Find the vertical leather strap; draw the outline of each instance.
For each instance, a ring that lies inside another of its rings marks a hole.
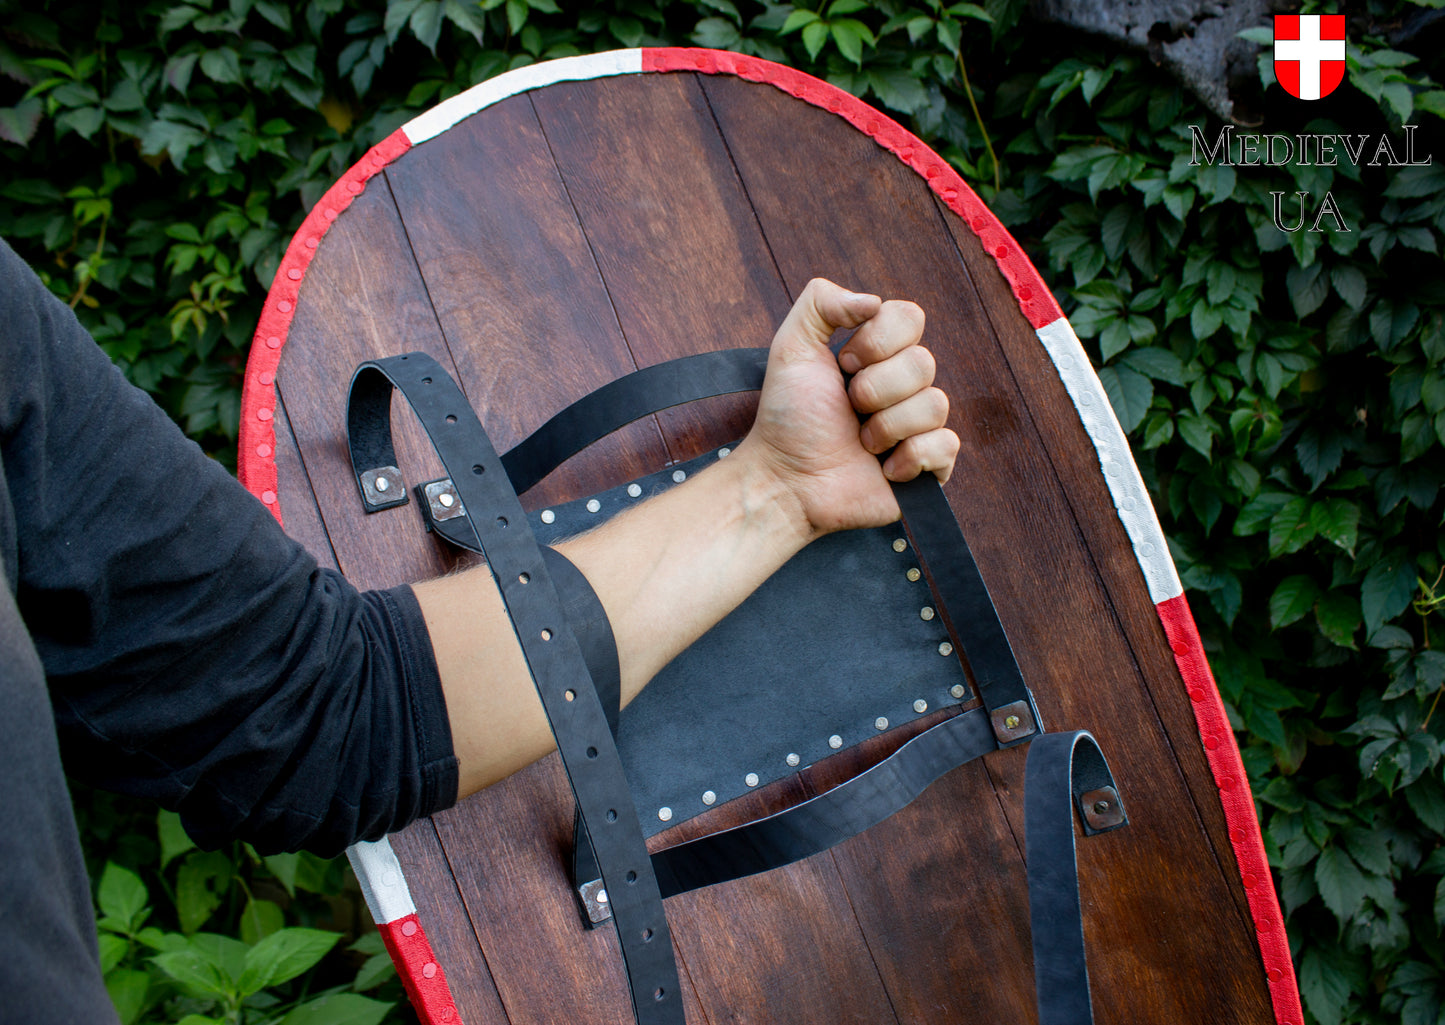
[[[684,1025],[683,1001],[661,897],[603,705],[596,692],[547,565],[497,453],[459,387],[435,360],[421,352],[362,363],[352,379],[348,405],[348,426],[353,463],[365,502],[364,476],[378,466],[395,466],[389,412],[392,389],[401,390],[426,430],[469,514],[467,519],[496,582],[546,712],[606,886],[627,971],[635,1016],[640,1025]]]

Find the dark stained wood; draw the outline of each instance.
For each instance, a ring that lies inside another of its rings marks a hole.
[[[387,172],[441,327],[452,348],[463,387],[499,451],[512,447],[557,411],[601,385],[636,368],[608,296],[526,95],[505,101],[423,145]],[[651,418],[627,428],[570,461],[564,473],[538,486],[526,499],[533,506],[586,494],[661,467],[669,458]]]
[[[278,399],[274,412],[275,454],[278,476],[278,495],[284,496],[280,504],[285,532],[306,547],[322,566],[335,569],[338,565],[286,413],[284,401]]]
[[[514,443],[564,405],[631,369],[690,352],[765,343],[802,285],[813,275],[921,303],[964,448],[948,491],[1050,729],[1091,728],[1112,762],[1132,818],[1129,829],[1079,841],[1096,1016],[1101,1023],[1273,1021],[1221,815],[1181,683],[1088,442],[1052,368],[992,262],[911,171],[838,118],[743,80],[670,73],[566,83],[504,101],[401,157],[335,222],[307,274],[280,375],[290,421],[277,409],[280,489],[288,527],[362,586],[386,586],[448,570],[455,560],[421,530],[416,506],[365,517],[346,458],[342,411],[351,368],[367,357],[422,348],[452,368],[500,449]],[[689,1022],[1031,1022],[1034,1018],[1022,820],[1023,748],[955,770],[890,821],[799,865],[675,898],[668,903]],[[573,806],[556,756],[392,839],[465,1022],[631,1022],[616,935],[583,928],[565,871]],[[568,463],[527,498],[532,506],[578,496],[735,438],[745,430],[752,402],[730,398],[644,420]],[[852,777],[945,712],[934,714],[654,837],[653,849],[785,807]],[[400,459],[411,483],[440,470],[409,414],[396,414]]]
[[[1112,503],[1070,507],[987,316],[921,178],[836,117],[801,105],[771,88],[720,76],[703,84],[779,268],[793,290],[817,273],[838,277],[844,285],[917,300],[929,314],[928,342],[943,354],[937,380],[954,400],[951,424],[964,440],[957,470],[947,489],[1049,728],[1091,728],[1109,755],[1131,811],[1131,828],[1079,845],[1085,894],[1105,893],[1113,914],[1089,916],[1095,1007],[1102,1021],[1172,1020],[1265,1021],[1272,1015],[1252,934],[1240,928],[1235,901],[1167,743],[1146,681],[1133,657],[1106,589],[1075,517],[1113,518]],[[1005,813],[1021,836],[1022,758],[989,759]],[[1180,946],[1196,940],[1201,929],[1218,933],[1215,956],[1242,968],[1222,978],[1214,960],[1181,963]],[[795,172],[801,160],[808,167],[810,188],[769,188]],[[850,207],[874,212],[884,223],[865,224],[839,213]],[[1140,998],[1140,978],[1168,981]],[[880,958],[893,998],[907,980],[891,976]],[[848,884],[868,878],[868,867],[860,864]],[[972,275],[998,272],[988,259]],[[1157,912],[1163,894],[1168,894],[1170,916]],[[941,919],[919,939],[944,927]]]
[[[1145,588],[1139,586],[1141,574],[1122,521],[1115,515],[1075,515],[1122,626],[1146,679],[1159,682],[1149,690],[1200,816],[1216,854],[1231,868],[1225,872],[1246,929],[1253,926],[1235,862],[1222,807],[1199,738],[1196,721],[1161,624]],[[1098,510],[1110,508],[1113,503],[1092,446],[1052,363],[1039,358],[1040,348],[1035,332],[1018,314],[1009,286],[1000,273],[968,273],[1043,440],[1071,507]],[[977,237],[935,196],[935,203],[958,249],[966,269],[988,264]]]

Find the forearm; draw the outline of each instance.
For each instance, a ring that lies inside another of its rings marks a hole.
[[[746,441],[731,455],[685,483],[621,514],[595,530],[557,546],[587,578],[605,609],[617,644],[624,706],[668,662],[725,616],[815,535],[795,496],[756,460]],[[432,637],[460,765],[459,794],[463,796],[508,776],[553,749],[550,729],[488,569],[479,569],[419,585],[414,589]]]

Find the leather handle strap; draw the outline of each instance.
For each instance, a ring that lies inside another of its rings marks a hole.
[[[1119,828],[1128,823],[1108,765],[1095,739],[1086,730],[1042,735],[1032,740],[1026,764],[1025,803],[1026,851],[1037,1001],[1040,1025],[1091,1025],[1093,1019],[1082,925],[1073,819],[1075,807],[1080,812],[1086,836]]]
[[[546,712],[608,891],[639,1025],[684,1025],[683,1001],[661,897],[603,705],[589,679],[586,662],[571,629],[547,565],[497,453],[460,388],[435,360],[421,352],[362,363],[351,381],[347,415],[353,464],[359,478],[389,454],[384,465],[395,465],[390,435],[391,392],[400,389],[426,430],[468,512],[467,519],[492,572]]]

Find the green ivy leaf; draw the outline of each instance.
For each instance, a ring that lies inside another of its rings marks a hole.
[[[157,813],[157,831],[161,849],[161,867],[163,868],[177,856],[195,847],[195,843],[184,830],[179,815],[172,811],[162,810]]]
[[[280,907],[273,902],[252,897],[247,903],[241,917],[240,928],[241,939],[248,944],[254,944],[284,927],[284,916]]]
[[[1297,497],[1288,501],[1271,519],[1269,535],[1269,549],[1271,557],[1277,557],[1299,550],[1314,538],[1316,532],[1311,520],[1309,499]]]
[[[341,939],[341,934],[306,928],[286,928],[263,938],[248,951],[245,958],[245,967],[238,981],[238,987],[242,995],[248,995],[289,980],[312,967]]]
[[[1362,586],[1361,601],[1367,636],[1373,635],[1388,620],[1395,618],[1407,608],[1415,590],[1416,576],[1413,562],[1396,552],[1389,555],[1374,565],[1366,575]]]
[[[1339,590],[1330,590],[1321,596],[1316,607],[1316,620],[1322,633],[1335,645],[1352,650],[1357,648],[1353,638],[1354,633],[1360,626],[1362,619],[1359,600],[1353,595]]]
[[[1353,556],[1358,534],[1360,511],[1358,505],[1344,498],[1331,498],[1315,503],[1310,510],[1310,523],[1315,532]]]
[[[815,60],[825,44],[829,35],[829,26],[824,22],[815,20],[804,26],[802,33],[802,38],[810,58]]]
[[[1153,397],[1153,386],[1149,379],[1125,367],[1108,366],[1099,370],[1099,377],[1121,426],[1126,433],[1132,432],[1142,420]]]
[[[145,971],[120,968],[111,971],[104,976],[105,987],[122,1025],[130,1025],[137,1020],[144,1009],[146,997],[151,979]]]
[[[1312,610],[1320,595],[1319,588],[1308,575],[1298,574],[1286,578],[1277,586],[1269,602],[1271,629],[1277,629],[1299,620]]]
[[[1348,923],[1361,908],[1367,895],[1366,879],[1357,866],[1341,848],[1331,845],[1322,850],[1316,863],[1315,879],[1324,903],[1342,924]]]

